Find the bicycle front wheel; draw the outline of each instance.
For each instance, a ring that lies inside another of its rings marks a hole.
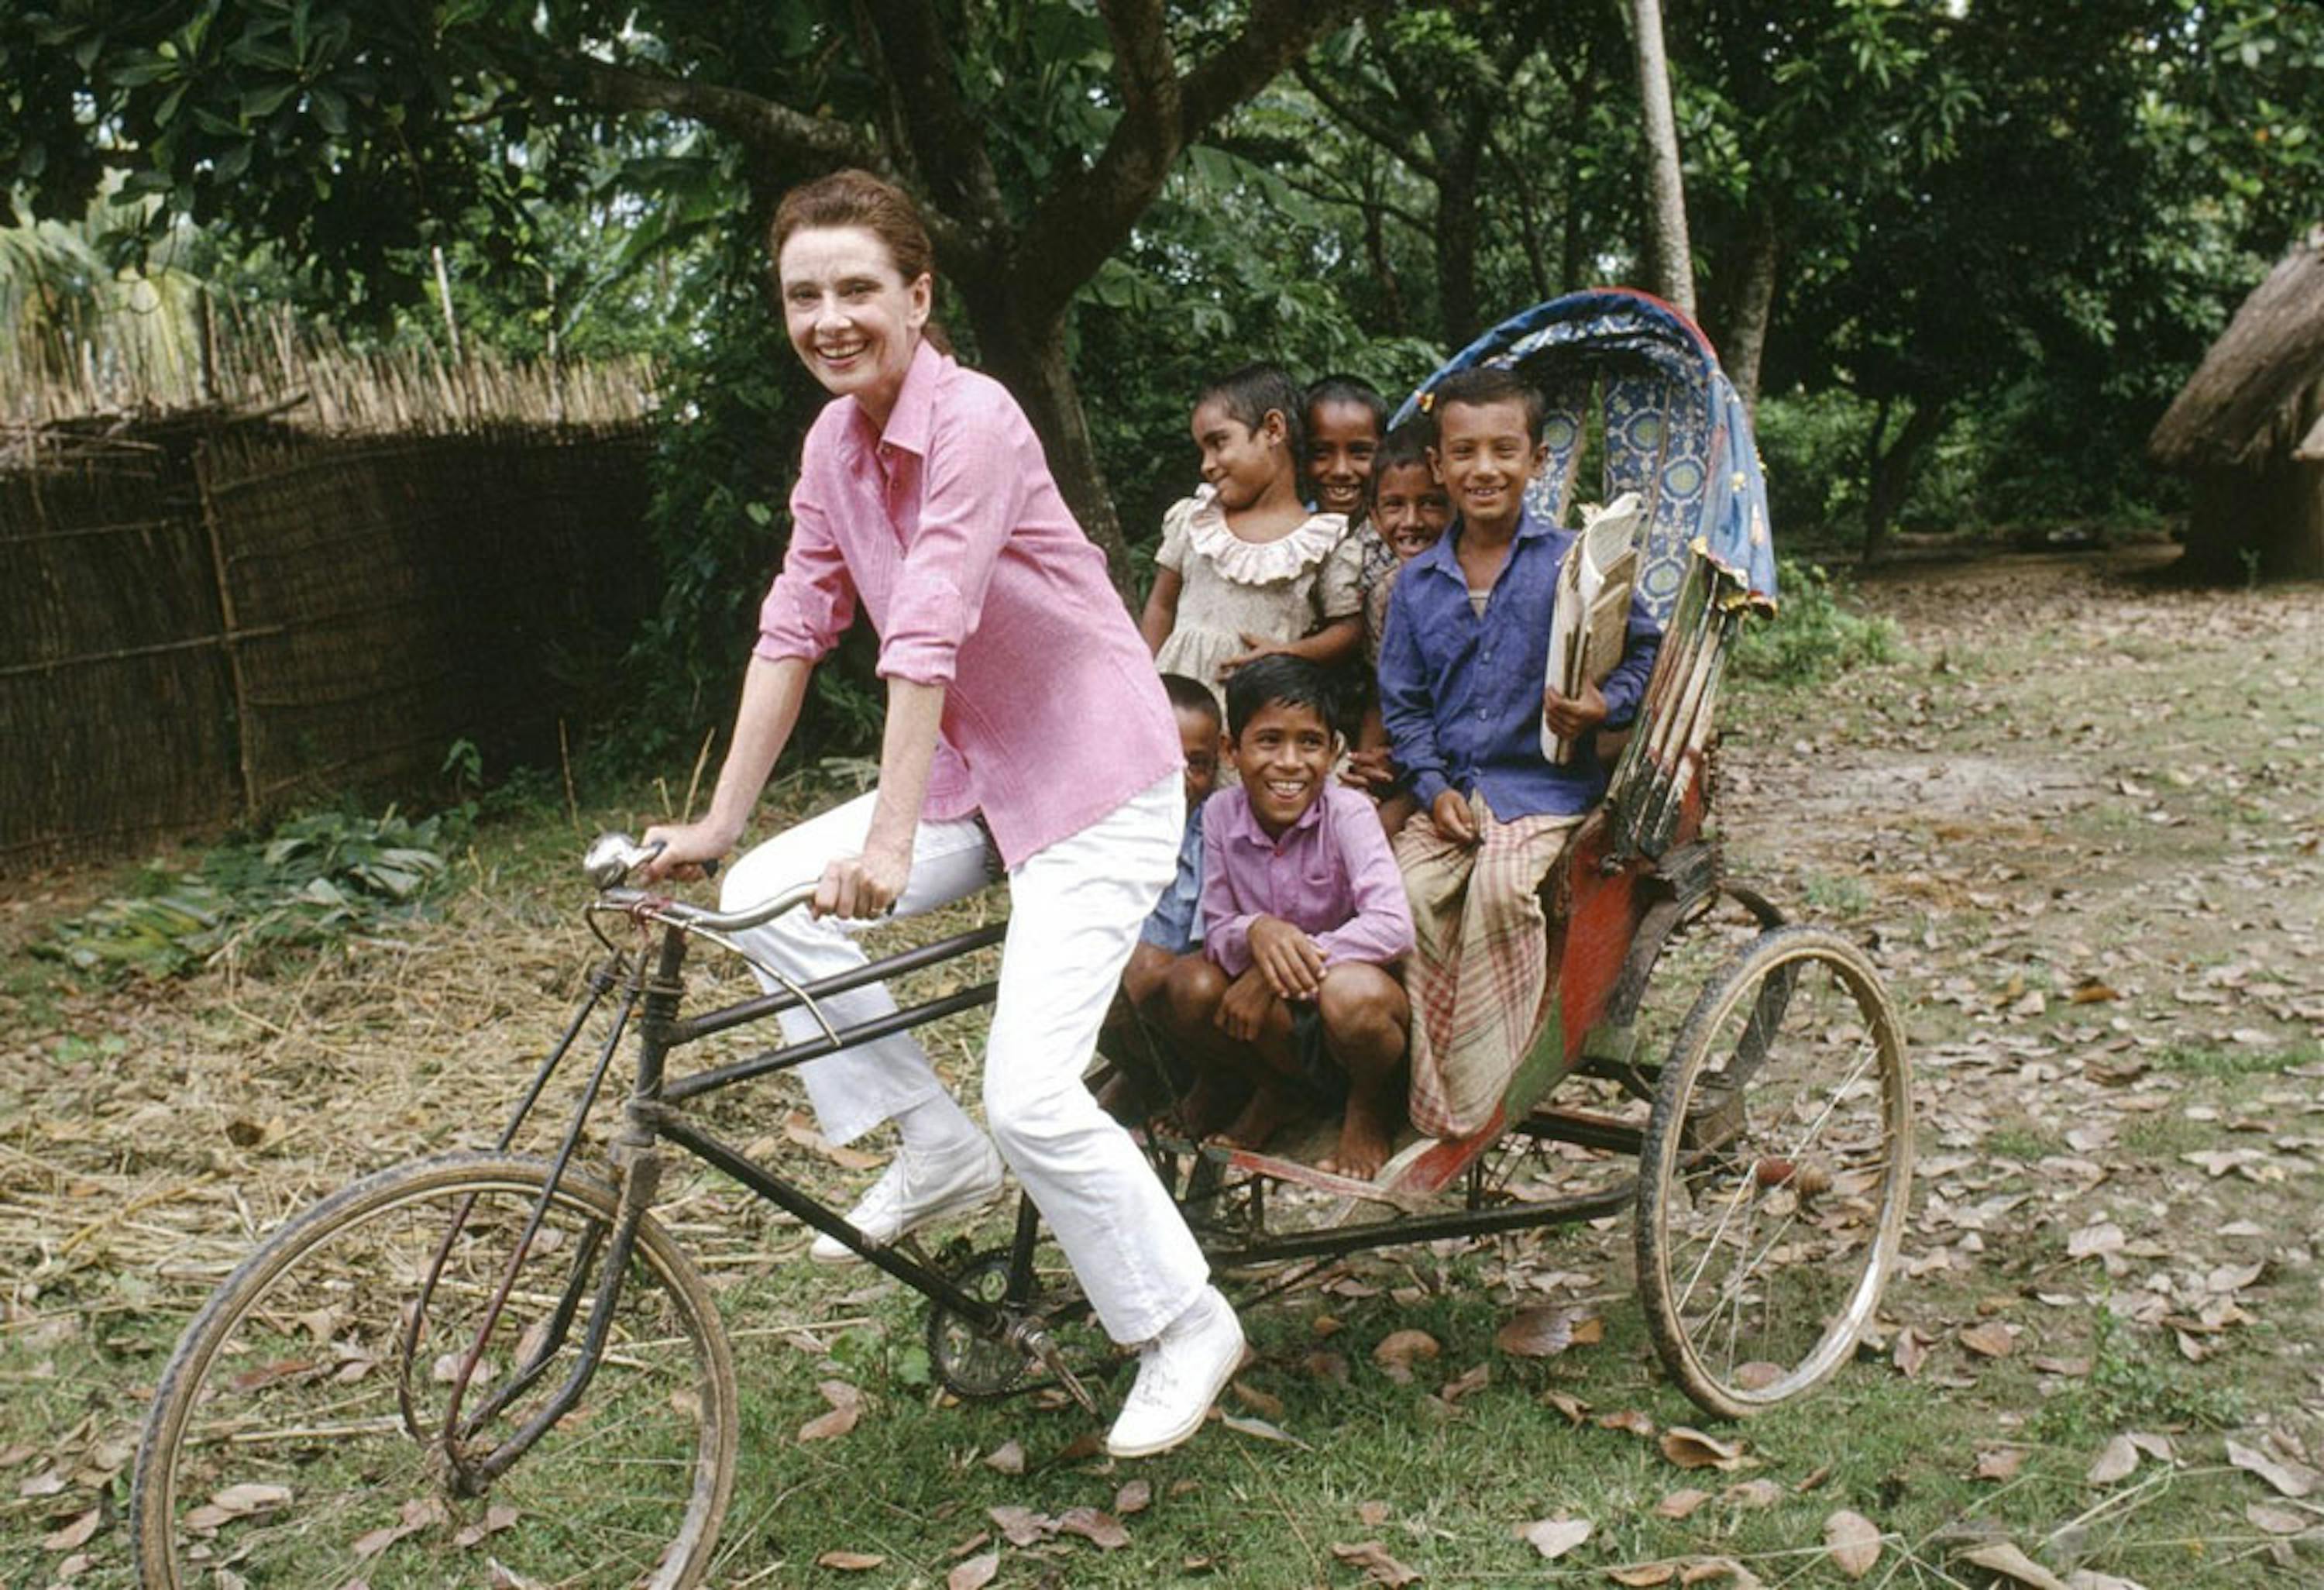
[[[438,1586],[455,1583],[689,1587],[703,1577],[731,1489],[737,1443],[736,1387],[726,1337],[702,1278],[658,1225],[642,1220],[614,1303],[599,1364],[582,1397],[498,1478],[478,1485],[472,1468],[549,1401],[579,1359],[610,1247],[617,1202],[612,1188],[568,1171],[560,1182],[476,1363],[462,1375],[477,1332],[549,1182],[543,1161],[466,1153],[392,1169],[343,1190],[280,1230],[225,1281],[184,1335],[153,1398],[133,1480],[132,1522],[142,1583],[152,1590],[211,1585]]]

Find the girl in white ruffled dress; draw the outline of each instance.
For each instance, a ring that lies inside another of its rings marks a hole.
[[[1300,391],[1279,367],[1255,364],[1230,374],[1203,393],[1191,420],[1207,490],[1176,504],[1166,513],[1156,576],[1139,625],[1160,670],[1196,679],[1220,695],[1234,669],[1268,652],[1287,652],[1334,666],[1353,654],[1363,641],[1360,549],[1342,513],[1311,513],[1302,501],[1303,403]]]

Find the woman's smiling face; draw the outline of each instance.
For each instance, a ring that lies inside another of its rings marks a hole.
[[[932,282],[926,273],[907,283],[902,278],[886,245],[869,228],[851,226],[801,228],[785,240],[777,263],[787,328],[792,345],[816,379],[835,396],[853,395],[877,422],[884,426],[908,371],[931,310]]]

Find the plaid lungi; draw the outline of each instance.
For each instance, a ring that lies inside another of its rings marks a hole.
[[[1550,989],[1546,963],[1546,922],[1536,892],[1582,817],[1548,813],[1503,824],[1493,818],[1480,792],[1469,799],[1481,843],[1468,848],[1445,838],[1425,811],[1406,826],[1394,846],[1415,920],[1416,948],[1406,960],[1404,980],[1413,1010],[1409,1112],[1416,1128],[1440,1138],[1468,1135],[1484,1126],[1545,1022]]]

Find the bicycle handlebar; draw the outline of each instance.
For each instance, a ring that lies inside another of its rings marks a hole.
[[[684,929],[731,934],[752,929],[812,901],[818,884],[811,882],[788,889],[755,906],[733,912],[712,911],[646,891],[619,886],[631,871],[659,854],[663,844],[642,845],[622,832],[599,834],[584,855],[583,869],[589,881],[599,890],[601,906],[625,911],[647,902],[656,907],[654,914]]]

